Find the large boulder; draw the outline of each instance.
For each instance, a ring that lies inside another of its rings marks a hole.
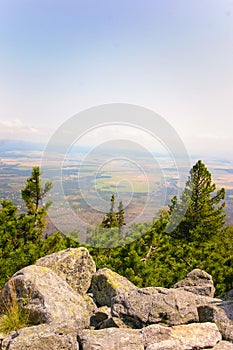
[[[195,269],[189,273],[186,278],[178,282],[174,285],[174,288],[181,288],[185,290],[196,294],[213,297],[215,292],[215,289],[213,281],[211,275],[204,271],[199,269]]]
[[[137,287],[126,278],[107,268],[104,268],[99,270],[94,274],[92,278],[91,289],[94,299],[99,306],[111,306],[112,298],[122,292],[127,292],[136,288]]]
[[[147,350],[185,350],[198,349],[211,348],[217,344],[221,339],[221,335],[214,323],[192,323],[192,324],[167,327],[160,325],[151,325],[147,327],[143,328],[138,332],[143,335],[144,345]]]
[[[233,343],[232,343],[225,341],[221,341],[212,349],[215,350],[233,350]]]
[[[217,327],[214,323],[194,323],[192,324],[175,326],[171,328],[171,339],[178,341],[183,348],[184,349],[201,349],[214,347],[222,338],[220,333]]]
[[[233,342],[233,323],[232,325],[233,317],[233,301],[223,301],[219,299],[202,297],[196,300],[200,322],[214,322],[217,326],[222,335],[224,340],[228,340]]]
[[[112,302],[112,315],[116,317],[120,317],[126,324],[133,328],[141,328],[149,324],[162,323],[166,324],[170,326],[174,325],[185,324],[198,321],[198,314],[194,295],[186,291],[177,289],[166,289],[164,288],[160,289],[153,287],[147,288],[139,288],[123,293],[117,295]]]
[[[83,295],[87,292],[90,286],[91,282],[92,275],[96,272],[96,266],[94,261],[85,247],[81,247],[79,248],[71,248],[58,252],[52,254],[44,257],[37,260],[36,265],[41,266],[47,267],[51,269],[68,283],[74,290]]]
[[[43,325],[34,326],[27,328],[21,329],[16,332],[12,332],[8,337],[3,340],[1,346],[1,350],[27,350],[31,349],[38,350],[59,350],[63,349],[70,350],[78,350],[79,348],[77,341],[77,332],[65,326],[58,326],[54,324],[48,325],[43,324]]]
[[[83,350],[104,350],[108,349],[115,350],[144,350],[143,339],[141,335],[135,330],[129,329],[107,328],[108,329],[96,330],[84,330],[78,333],[78,339],[79,343],[81,346],[79,347]]]
[[[83,297],[74,292],[70,286],[61,278],[54,273],[53,271],[46,267],[32,265],[22,269],[15,274],[4,287],[2,291],[2,304],[6,305],[10,305],[16,301],[22,308],[29,311],[29,319],[32,324],[49,323],[56,322],[58,323],[63,322],[76,323],[81,328],[86,328],[89,324],[89,315],[86,308],[86,303]]]

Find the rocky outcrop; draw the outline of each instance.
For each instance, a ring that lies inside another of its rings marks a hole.
[[[49,255],[37,260],[36,265],[41,266],[47,267],[51,269],[58,275],[62,278],[76,291],[80,294],[85,294],[88,290],[90,286],[91,282],[92,276],[96,271],[96,267],[94,261],[86,248],[81,247],[79,248],[71,248]]]
[[[67,283],[47,267],[33,265],[24,268],[16,273],[4,287],[2,293],[2,304],[10,306],[12,303],[17,302],[25,310],[29,310],[29,319],[32,324],[50,323],[54,322],[59,323],[63,323],[67,321],[70,323],[76,323],[78,327],[85,328],[89,325],[89,317],[86,306],[86,302],[82,296],[77,294]]]
[[[217,299],[199,299],[198,311],[200,322],[214,322],[217,326],[225,340],[233,341],[233,301],[224,301]]]
[[[149,324],[162,323],[169,325],[174,325],[185,324],[198,321],[198,314],[194,295],[183,290],[169,289],[160,289],[151,287],[149,288],[135,289],[125,293],[122,293],[115,297],[112,302],[112,314],[117,317],[121,318],[126,324],[133,328],[140,328]]]
[[[185,279],[177,283],[173,288],[169,289],[158,287],[138,288],[124,277],[106,268],[95,272],[95,265],[86,248],[70,249],[50,255],[37,261],[36,265],[29,266],[17,272],[4,287],[0,299],[0,306],[11,305],[18,303],[22,309],[28,311],[30,320],[34,326],[15,331],[8,335],[0,334],[0,350],[26,350],[30,349],[37,350],[57,349],[78,350],[131,350],[201,350],[231,350],[233,346],[233,301],[231,292],[225,295],[223,299],[218,299],[213,297],[214,288],[211,276],[201,270],[195,270],[189,273]]]
[[[179,342],[183,349],[208,348],[214,347],[222,338],[220,333],[217,327],[214,323],[200,323],[196,324],[192,324],[172,327],[171,332],[171,338],[176,340]]]
[[[91,288],[92,294],[93,292],[94,299],[99,306],[108,305],[106,306],[111,306],[112,298],[122,292],[127,292],[131,290],[136,288],[134,284],[129,281],[124,277],[118,274],[107,268],[104,268],[99,270],[94,274],[92,278]]]
[[[3,340],[0,349],[3,350],[27,350],[31,349],[38,350],[59,350],[63,349],[70,350],[78,350],[79,346],[77,342],[77,331],[73,330],[66,326],[59,326],[56,324],[48,325],[42,324],[44,325],[40,325],[22,329],[16,332],[11,333],[11,335]]]
[[[82,349],[85,350],[109,349],[114,350],[144,350],[143,340],[142,337],[136,330],[130,329],[107,328],[102,330],[85,330],[80,333],[78,337],[80,345],[82,343]]]
[[[215,292],[215,289],[214,284],[211,275],[204,271],[199,269],[195,269],[189,273],[186,278],[180,281],[174,285],[174,288],[181,288],[187,291],[191,292],[195,294],[213,297]]]

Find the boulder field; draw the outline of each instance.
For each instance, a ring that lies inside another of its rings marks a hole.
[[[138,288],[124,277],[109,269],[105,268],[96,271],[95,263],[85,247],[67,249],[39,259],[35,265],[27,266],[16,273],[4,286],[0,298],[0,305],[2,313],[6,305],[18,304],[22,310],[27,311],[31,326],[17,330],[9,334],[0,334],[0,350],[52,350],[184,350],[198,350],[202,349],[227,350],[233,350],[233,291],[228,292],[222,299],[214,297],[214,284],[211,276],[203,270],[196,269],[190,272],[183,281],[179,281],[170,289],[159,287]]]

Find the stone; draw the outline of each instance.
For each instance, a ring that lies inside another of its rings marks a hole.
[[[102,307],[97,308],[94,314],[91,316],[90,321],[90,325],[95,329],[99,329],[102,323],[110,317],[111,317],[111,310],[110,308],[106,306],[102,306]]]
[[[218,342],[222,340],[221,335],[217,327],[214,323],[191,323],[193,324],[175,326],[171,328],[171,339],[178,341],[184,350],[210,348],[215,346]]]
[[[170,337],[171,331],[171,327],[166,326],[158,324],[152,324],[154,325],[150,325],[139,330],[139,333],[143,335],[142,336],[144,341],[144,346],[146,347],[153,344],[162,342],[168,340]]]
[[[100,306],[111,306],[112,298],[118,294],[118,293],[123,292],[129,291],[137,287],[126,278],[107,268],[104,268],[99,270],[93,275],[91,285],[91,289],[95,302]]]
[[[77,248],[69,248],[65,250],[58,252],[52,254],[41,258],[37,260],[36,265],[41,266],[47,267],[51,269],[62,278],[77,292],[83,295],[87,292],[90,286],[91,282],[92,276],[96,271],[96,267],[95,263],[93,259],[90,255],[87,249],[83,247]]]
[[[194,269],[188,274],[186,278],[178,282],[174,285],[174,288],[181,288],[192,293],[207,296],[214,297],[215,289],[213,281],[211,275],[204,271],[199,269]]]
[[[70,350],[78,350],[79,346],[77,342],[77,337],[75,331],[65,326],[50,325],[44,324],[42,325],[34,326],[22,329],[12,333],[6,338],[2,341],[1,350],[27,350],[31,349],[38,350],[59,350],[63,349]]]
[[[233,289],[229,291],[224,294],[221,298],[221,299],[225,301],[229,301],[229,300],[233,301]]]
[[[203,298],[200,300],[199,298],[197,305],[199,317],[200,322],[214,322],[217,326],[222,335],[223,339],[233,342],[233,325],[232,321],[233,317],[232,318],[233,310],[233,301],[224,301],[217,299],[207,299]]]
[[[184,349],[180,344],[178,341],[172,340],[165,340],[158,343],[149,345],[150,346],[146,347],[146,350],[184,350]]]
[[[15,300],[24,309],[29,311],[29,319],[32,324],[59,322],[63,322],[76,323],[81,328],[86,328],[89,324],[89,316],[84,298],[73,291],[71,287],[61,278],[55,274],[52,270],[46,267],[31,265],[17,272],[4,286],[2,292],[2,300],[5,305],[11,305]]]
[[[213,347],[213,350],[233,350],[233,343],[232,343],[225,341],[220,341],[217,345]]]
[[[144,350],[143,340],[142,335],[138,334],[137,330],[129,329],[109,328],[99,330],[83,330],[78,333],[78,340],[80,345],[80,349],[85,350],[104,350],[108,349],[115,350]]]
[[[83,295],[83,297],[86,303],[86,307],[88,311],[91,316],[95,314],[95,313],[98,309],[95,303],[94,302],[92,297],[86,294],[87,295]]]
[[[100,323],[98,327],[95,328],[98,329],[102,329],[115,327],[116,328],[128,328],[127,326],[120,318],[116,317],[110,317]]]
[[[198,314],[194,294],[183,290],[175,289],[167,289],[163,288],[162,292],[155,288],[152,287],[148,288],[140,288],[132,290],[129,292],[119,294],[112,300],[112,315],[121,318],[130,328],[141,328],[151,324],[162,323],[166,324],[170,326],[174,325],[185,324],[192,322],[198,322]]]

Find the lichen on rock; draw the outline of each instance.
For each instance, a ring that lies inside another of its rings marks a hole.
[[[48,267],[58,274],[62,278],[71,286],[74,290],[83,295],[87,292],[90,286],[91,282],[92,276],[96,271],[96,267],[95,263],[93,259],[90,255],[87,249],[83,247],[77,248],[69,248],[65,250],[58,252],[52,254],[44,257],[37,260],[36,265]]]

